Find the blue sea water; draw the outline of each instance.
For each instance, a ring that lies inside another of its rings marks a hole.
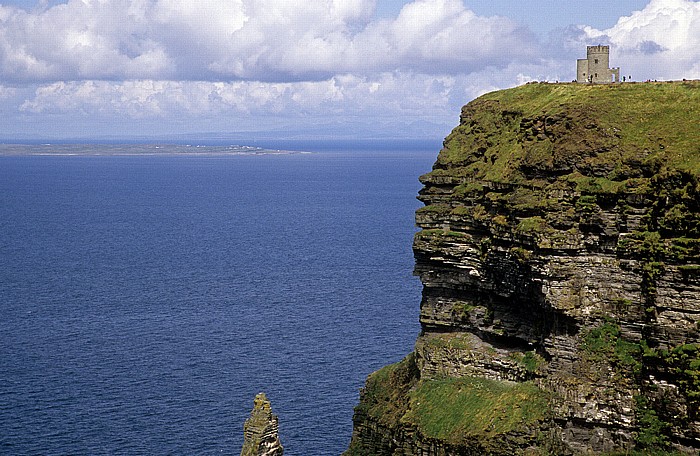
[[[386,144],[377,148],[318,150],[310,154],[210,155],[0,156],[0,455],[197,454],[239,454],[243,438],[242,427],[257,392],[265,390],[280,418],[281,438],[288,456],[338,455],[347,447],[352,431],[352,410],[367,374],[400,359],[411,350],[417,334],[420,282],[412,276],[413,260],[411,250],[419,175],[429,170],[437,149],[396,150]]]

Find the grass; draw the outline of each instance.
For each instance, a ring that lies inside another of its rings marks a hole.
[[[419,373],[415,361],[415,357],[412,353],[400,362],[387,366],[375,372],[368,377],[365,388],[363,389],[360,404],[356,407],[355,412],[365,413],[383,425],[389,427],[396,427],[408,408],[408,390],[418,381]]]
[[[462,184],[454,188],[454,195],[458,197],[464,197],[472,195],[480,195],[484,191],[484,187],[480,184],[475,182],[467,182],[469,183]]]
[[[493,184],[515,186],[506,192],[487,193],[488,212],[496,217],[508,209],[521,217],[540,216],[560,206],[561,200],[551,197],[571,189],[580,195],[576,208],[583,216],[596,210],[596,203],[613,205],[628,194],[638,194],[652,202],[668,201],[658,205],[651,219],[653,226],[642,227],[642,231],[662,231],[665,237],[700,238],[700,219],[698,208],[700,197],[700,129],[696,128],[700,102],[700,82],[601,85],[561,84],[530,84],[484,95],[464,107],[460,125],[447,137],[434,169],[429,175],[455,177],[464,182],[454,188],[455,198],[479,196]]]
[[[420,383],[410,396],[410,410],[402,421],[415,424],[426,437],[440,439],[457,445],[469,437],[491,437],[517,430],[546,418],[549,407],[550,396],[531,383],[512,383],[480,378],[446,378],[446,379],[426,381]]]
[[[428,338],[423,339],[428,347],[435,349],[462,350],[473,350],[474,347],[469,338],[461,335],[451,334],[435,334]],[[452,311],[461,316],[468,316],[468,313],[477,307],[465,303],[455,304]]]
[[[660,451],[668,449],[668,438],[666,435],[668,431],[669,425],[660,419],[656,411],[651,408],[648,400],[643,396],[635,396],[638,423],[639,429],[636,439],[637,446],[641,449]]]
[[[520,233],[530,235],[544,232],[547,226],[546,222],[541,216],[536,216],[523,219],[519,222],[515,230]]]
[[[579,173],[574,173],[567,177],[567,180],[574,183],[577,191],[584,195],[595,195],[608,194],[612,195],[622,193],[622,191],[626,189],[626,181],[616,181],[601,177],[590,177],[584,176]]]
[[[645,363],[673,375],[681,391],[689,402],[689,410],[691,414],[696,420],[700,415],[700,344],[684,344],[674,347],[669,350],[662,350],[652,349],[644,346],[643,358]]]
[[[418,239],[429,238],[434,237],[463,238],[467,237],[467,234],[459,232],[447,230],[439,229],[432,229],[430,230],[422,230],[416,233],[415,237]]]
[[[606,319],[602,324],[589,330],[584,336],[582,346],[583,353],[592,361],[610,361],[616,365],[619,369],[636,373],[641,369],[642,346],[638,343],[628,341],[622,338],[619,325],[610,319]]]
[[[512,109],[554,115],[573,108],[581,112],[589,112],[598,118],[598,131],[619,131],[619,147],[626,153],[649,151],[648,159],[659,157],[672,160],[668,165],[699,174],[698,137],[697,120],[700,115],[700,81],[689,82],[605,85],[597,86],[572,84],[556,85],[531,84],[523,87],[486,95],[486,100],[492,97],[499,98],[501,103]]]
[[[395,428],[402,426],[414,427],[426,438],[443,440],[456,445],[468,438],[479,437],[487,438],[519,430],[549,417],[551,395],[530,382],[516,383],[479,378],[449,378],[430,380],[421,380],[415,363],[414,355],[412,354],[400,362],[383,368],[369,376],[356,412],[365,413],[384,426]]]
[[[528,372],[531,373],[535,373],[542,366],[547,362],[544,359],[534,351],[528,351],[523,354],[521,353],[515,353],[510,356],[514,360]]]
[[[664,247],[661,241],[661,236],[659,232],[655,231],[635,231],[626,236],[621,238],[618,242],[618,249],[621,251],[629,251],[650,259],[657,258],[663,253]]]
[[[463,111],[461,124],[448,137],[438,160],[439,165],[457,165],[465,168],[465,174],[481,180],[517,182],[529,179],[523,169],[528,166],[544,169],[554,169],[571,158],[578,165],[589,163],[597,170],[605,170],[604,175],[588,176],[621,182],[627,177],[621,164],[639,168],[635,173],[657,167],[668,167],[700,176],[700,131],[697,127],[697,120],[700,115],[700,82],[601,85],[559,84],[530,84],[507,90],[486,94],[467,105]],[[542,120],[545,133],[555,136],[563,132],[558,141],[545,140],[525,141],[521,129],[521,120]],[[595,192],[598,185],[615,189],[616,185],[601,181],[580,184],[592,185]]]

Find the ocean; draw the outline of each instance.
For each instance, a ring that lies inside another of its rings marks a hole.
[[[352,413],[366,376],[383,365],[398,361],[412,350],[419,328],[420,282],[413,275],[412,239],[420,175],[429,171],[439,148],[392,142],[352,144],[294,142],[275,154],[254,149],[182,151],[182,146],[161,146],[152,154],[140,146],[89,145],[27,146],[21,149],[0,149],[0,455],[187,455],[240,454],[244,424],[257,392],[265,391],[280,421],[280,436],[287,456],[338,455],[347,448],[352,432]]]

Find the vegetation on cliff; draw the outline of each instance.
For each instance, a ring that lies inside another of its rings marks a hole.
[[[514,432],[535,436],[539,430],[538,423],[551,417],[549,402],[552,396],[531,382],[519,383],[507,382],[475,377],[452,378],[448,377],[421,380],[419,370],[415,363],[415,355],[411,354],[399,363],[384,367],[370,376],[362,393],[361,402],[356,409],[356,414],[368,416],[386,429],[403,429],[419,435],[421,439],[438,440],[457,447],[469,442],[473,445],[482,440]],[[347,455],[367,454],[355,441]]]
[[[525,430],[528,426],[545,419],[549,410],[549,395],[532,383],[515,383],[475,377],[446,378],[423,381],[410,393],[410,407],[403,419],[416,425],[417,429],[426,437],[439,439],[454,444],[459,444],[471,437],[482,437],[487,438],[517,430]]]
[[[700,448],[700,176],[700,81],[669,83],[597,85],[563,84],[532,84],[484,95],[463,108],[459,126],[447,137],[431,172],[420,177],[424,186],[418,198],[426,204],[415,216],[421,230],[415,238],[416,273],[424,284],[420,318],[423,330],[413,355],[370,376],[355,415],[353,454],[440,454],[559,454],[678,451],[691,454]]]
[[[652,175],[661,168],[677,169],[698,176],[700,172],[700,146],[697,142],[697,123],[700,116],[700,81],[691,82],[602,85],[552,84],[531,84],[485,95],[465,106],[461,124],[448,137],[436,163],[437,169],[455,165],[463,167],[462,174],[478,179],[511,183],[532,180],[545,173],[581,175],[590,178],[579,180],[582,187],[589,185],[593,191],[615,190],[619,188],[609,181],[622,182],[631,178]]]
[[[425,184],[440,183],[448,176],[459,183],[454,189],[449,204],[431,205],[430,211],[458,211],[475,198],[484,198],[488,203],[484,214],[508,214],[501,224],[513,224],[526,234],[547,233],[548,229],[568,224],[594,222],[601,206],[609,206],[624,197],[628,203],[620,206],[621,216],[633,212],[634,206],[649,205],[653,208],[633,235],[624,239],[621,248],[636,248],[632,241],[649,233],[662,232],[669,240],[661,246],[666,254],[692,259],[700,256],[700,144],[698,140],[698,121],[700,117],[700,82],[584,86],[568,84],[532,84],[483,96],[463,108],[461,124],[446,139],[432,172],[420,178]],[[562,202],[561,194],[568,192],[574,197]],[[482,217],[493,226],[494,218]]]

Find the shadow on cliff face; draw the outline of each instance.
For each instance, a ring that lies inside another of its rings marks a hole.
[[[547,300],[543,289],[541,273],[534,269],[531,261],[526,261],[515,251],[491,249],[487,254],[473,263],[477,265],[471,272],[446,266],[442,261],[432,259],[417,249],[415,273],[420,276],[424,286],[421,307],[421,321],[423,333],[450,333],[469,332],[494,348],[519,352],[535,351],[548,360],[549,356],[545,348],[545,341],[550,340],[555,336],[574,336],[579,329],[575,319],[552,306]]]

